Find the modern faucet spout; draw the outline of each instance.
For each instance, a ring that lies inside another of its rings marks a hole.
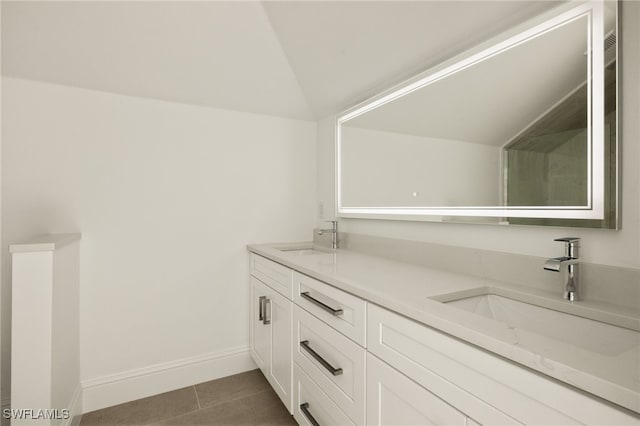
[[[326,221],[331,223],[332,224],[332,228],[325,229],[321,229],[317,230],[317,234],[320,235],[324,235],[325,232],[332,233],[332,249],[337,249],[338,247],[338,222],[339,221],[336,220],[332,221]]]
[[[564,257],[559,257],[547,259],[544,265],[544,269],[550,271],[557,272],[561,271],[562,266],[567,265],[575,265],[579,263],[579,259],[575,259],[563,256]]]
[[[554,240],[565,243],[565,256],[547,259],[543,267],[546,270],[556,272],[566,271],[566,275],[564,294],[564,299],[571,301],[575,301],[579,300],[578,295],[579,271],[579,260],[578,256],[579,238],[573,237],[567,237]]]

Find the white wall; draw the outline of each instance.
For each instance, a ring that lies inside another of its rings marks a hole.
[[[638,165],[640,158],[640,120],[640,47],[640,2],[624,1],[622,5],[622,30],[620,39],[621,55],[621,125],[620,132],[621,204],[621,229],[617,231],[607,230],[568,228],[453,224],[399,221],[348,219],[341,220],[341,229],[348,232],[483,249],[539,256],[561,255],[562,247],[552,239],[569,235],[583,238],[581,256],[586,262],[640,268],[640,169]],[[323,206],[325,218],[335,209],[333,161],[334,155],[334,132],[335,118],[329,117],[318,123],[318,202]]]
[[[352,207],[377,206],[382,201],[385,206],[454,206],[477,205],[493,206],[501,204],[500,166],[501,152],[500,147],[470,142],[433,138],[376,130],[343,126],[341,131],[342,201],[344,206]]]
[[[8,380],[5,376],[5,366],[6,354],[4,344],[4,337],[0,338],[0,410],[3,410],[8,407],[9,401],[4,388],[4,383]],[[5,298],[6,297],[3,285],[0,279],[0,336],[4,336],[5,336],[5,327],[7,327],[4,314]],[[1,193],[2,178],[2,166],[1,168],[2,160],[2,136],[0,133],[0,191]],[[9,421],[0,416],[0,424],[4,425],[9,423]],[[0,223],[1,225],[2,213],[2,205],[1,194],[0,195]],[[2,99],[2,82],[0,79],[0,99]],[[3,270],[2,266],[2,262],[0,262],[0,277],[2,277]],[[2,20],[2,5],[0,5],[0,23]],[[2,56],[0,53],[0,71],[2,68]],[[0,31],[0,47],[2,44],[2,31]],[[0,129],[2,129],[2,117],[0,112]],[[0,225],[0,240],[1,242],[2,230]]]
[[[254,242],[310,240],[315,214],[315,123],[130,97],[5,77],[2,96],[3,143],[2,172],[2,246],[31,234],[80,231],[83,236],[81,247],[81,373],[83,381],[98,384],[152,367],[246,349],[248,342],[248,310],[246,244]],[[9,286],[7,250],[3,250],[3,290]],[[6,330],[2,330],[3,350],[8,347]],[[3,303],[3,325],[8,314],[6,298]],[[91,408],[101,405],[94,401]]]

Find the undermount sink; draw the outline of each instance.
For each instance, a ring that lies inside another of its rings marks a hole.
[[[305,255],[303,256],[309,255],[327,254],[331,254],[330,252],[326,252],[324,251],[311,248],[292,248],[290,249],[278,249],[281,251],[297,255]]]
[[[559,311],[494,294],[484,294],[444,301],[447,305],[479,315],[506,324],[511,328],[530,332],[607,356],[612,356],[620,354],[640,345],[640,332],[630,329]]]

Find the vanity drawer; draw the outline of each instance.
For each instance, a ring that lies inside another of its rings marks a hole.
[[[406,425],[432,425],[469,426],[468,417],[444,401],[377,358],[369,353],[367,357],[367,402],[368,410],[367,415],[368,425],[385,426],[401,424]]]
[[[293,271],[289,268],[258,255],[251,253],[250,258],[250,273],[257,278],[284,296],[291,300],[292,296],[292,288]]]
[[[366,319],[366,305],[365,301],[322,282],[294,271],[293,276],[294,289],[293,296],[293,301],[300,306],[362,346],[366,348],[366,335],[365,331]]]
[[[552,424],[556,425],[589,424],[637,424],[637,419],[603,401],[571,388],[434,329],[372,304],[368,304],[368,350],[439,397],[482,424]]]
[[[334,425],[356,425],[318,386],[295,362],[293,375],[294,381],[294,400],[293,415],[298,424],[304,426],[313,426],[318,424],[323,426]]]
[[[358,345],[315,317],[296,305],[294,311],[294,352],[293,359],[334,402],[357,424],[364,424],[365,412],[365,369],[366,351]]]
[[[463,348],[458,348],[456,344],[469,346],[428,327],[377,306],[368,304],[368,329],[370,348],[368,350],[436,395],[482,424],[521,424],[511,417],[496,409],[493,405],[500,406],[511,398],[510,393],[516,394],[513,390],[509,391],[491,378],[495,371],[480,372],[464,364],[458,356]],[[521,406],[526,406],[526,401],[519,395],[509,402]],[[530,419],[526,424],[544,424],[540,417]],[[481,399],[483,394],[493,395],[493,399],[485,401]],[[572,424],[567,418],[557,424]],[[473,348],[480,356],[487,355]]]

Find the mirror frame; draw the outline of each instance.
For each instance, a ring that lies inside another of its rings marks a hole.
[[[587,1],[576,6],[574,2],[550,10],[498,36],[412,78],[341,113],[335,120],[336,216],[344,218],[362,218],[441,221],[482,222],[481,217],[492,223],[504,223],[505,218],[590,219],[603,219],[605,215],[604,124],[604,5],[602,1]],[[349,120],[482,61],[564,24],[586,16],[588,21],[588,66],[587,73],[589,101],[588,108],[588,180],[587,184],[588,202],[587,206],[512,206],[426,207],[409,207],[391,206],[369,207],[345,207],[342,202],[341,183],[342,160],[341,155],[341,126]]]

